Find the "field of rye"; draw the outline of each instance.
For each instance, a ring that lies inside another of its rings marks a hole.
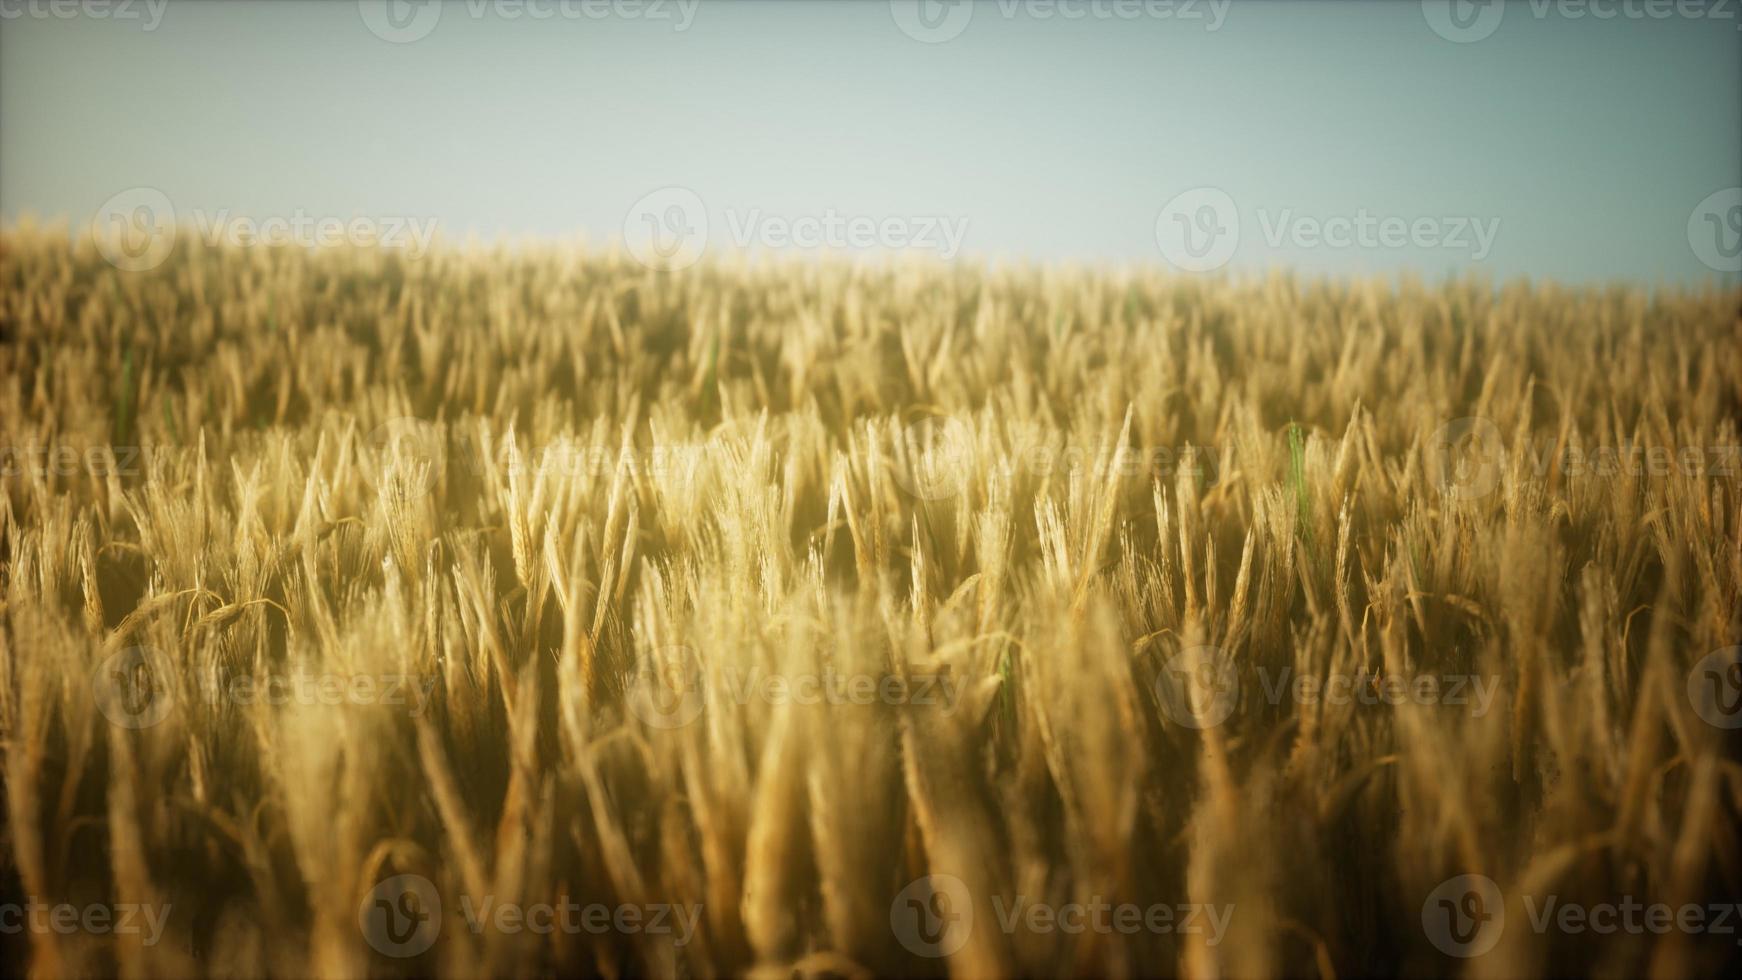
[[[127,273],[63,230],[24,226],[0,237],[0,910],[5,969],[40,976],[838,976],[1715,975],[1736,962],[1739,920],[1718,918],[1742,891],[1742,767],[1736,745],[1742,675],[1742,295],[1726,290],[1173,278],[1143,269],[712,261],[675,274],[650,271],[615,253],[556,248],[246,248],[182,241],[162,266]]]

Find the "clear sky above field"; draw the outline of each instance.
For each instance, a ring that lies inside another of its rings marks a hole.
[[[1331,274],[1399,271],[1697,282],[1742,269],[1741,190],[1742,121],[1742,12],[1737,6],[1594,0],[1590,4],[1250,3],[995,0],[971,8],[932,3],[690,3],[593,0],[473,0],[425,10],[419,3],[267,2],[0,0],[0,212],[89,219],[117,194],[140,185],[161,191],[182,219],[359,216],[434,222],[442,235],[583,235],[599,245],[625,232],[676,236],[706,224],[706,248],[926,247],[949,255],[1147,263],[1246,272],[1277,266]]]

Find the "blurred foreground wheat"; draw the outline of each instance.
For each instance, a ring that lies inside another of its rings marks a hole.
[[[1541,903],[1713,903],[1742,893],[1742,773],[1733,739],[1742,682],[1742,329],[1733,292],[1178,280],[1136,271],[715,263],[674,275],[575,251],[214,250],[186,240],[159,269],[121,273],[62,232],[24,228],[0,238],[0,744],[5,815],[0,903],[155,909],[162,930],[25,928],[4,959],[37,975],[941,975],[1714,974],[1735,961],[1737,937],[1706,930],[1540,928]]]

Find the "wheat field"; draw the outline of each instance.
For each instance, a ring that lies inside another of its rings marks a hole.
[[[712,260],[682,272],[653,272],[608,249],[443,246],[419,258],[384,249],[178,246],[161,267],[124,273],[67,230],[24,225],[0,238],[0,747],[5,810],[0,897],[16,908],[4,966],[34,976],[992,976],[1719,975],[1739,958],[1715,911],[1742,892],[1737,698],[1742,696],[1742,295],[1722,289],[1170,277],[1148,269]],[[1674,928],[1597,926],[1634,906],[1670,909]]]

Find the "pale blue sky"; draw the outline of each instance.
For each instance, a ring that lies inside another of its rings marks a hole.
[[[1706,227],[1694,211],[1711,193],[1742,184],[1742,33],[1733,4],[1702,17],[1571,17],[1554,4],[1514,2],[1486,38],[1459,44],[1437,35],[1419,2],[1236,2],[1209,31],[1213,10],[1064,2],[1078,18],[1047,17],[1047,4],[985,2],[962,22],[945,6],[918,23],[958,35],[926,44],[902,31],[905,8],[884,3],[716,2],[625,17],[602,0],[527,0],[544,20],[492,1],[449,4],[426,35],[404,44],[381,39],[355,2],[131,0],[136,19],[54,16],[41,0],[0,0],[0,212],[86,219],[116,192],[140,185],[161,189],[177,208],[255,215],[407,216],[437,220],[442,233],[577,235],[603,244],[646,193],[674,184],[705,201],[714,246],[731,222],[812,215],[966,219],[962,255],[1168,264],[1157,242],[1157,214],[1182,191],[1215,186],[1235,202],[1241,232],[1228,269],[1286,266],[1328,275],[1394,271],[1688,282],[1718,277],[1689,240],[1703,226],[1727,249],[1729,197]],[[1322,247],[1298,224],[1361,216],[1433,221],[1448,238],[1463,217],[1494,229],[1489,249],[1421,244]]]

